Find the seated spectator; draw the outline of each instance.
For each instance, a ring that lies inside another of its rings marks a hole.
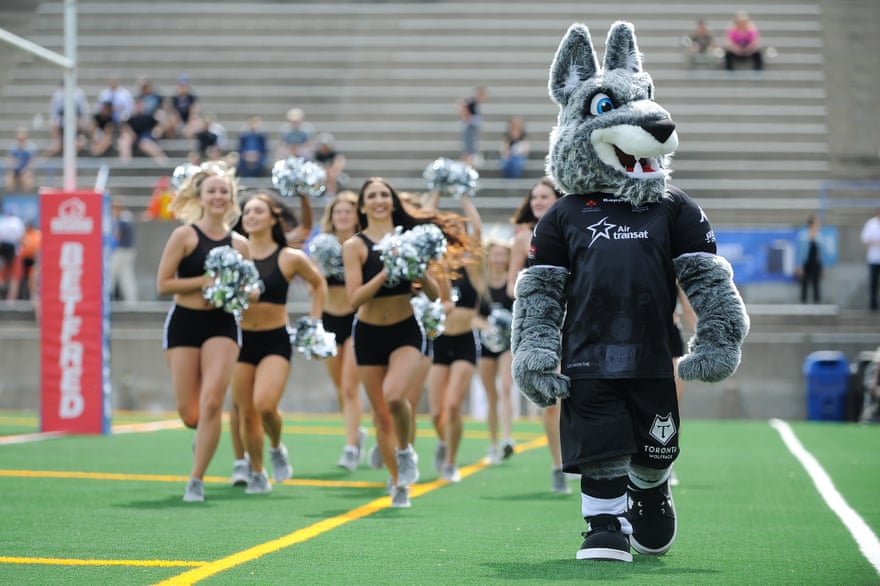
[[[751,61],[755,70],[761,70],[763,66],[763,58],[759,30],[745,11],[738,11],[731,25],[726,31],[724,48],[725,54],[725,66],[727,70],[733,70],[736,62],[745,61]]]
[[[5,211],[0,216],[0,294],[11,300],[17,298],[21,267],[18,256],[25,231],[25,225],[19,217],[10,211]]]
[[[100,103],[98,111],[94,114],[91,127],[91,138],[90,151],[93,156],[101,156],[105,154],[112,145],[118,128],[113,119],[112,108],[112,102],[105,102]]]
[[[332,134],[328,133],[321,133],[316,140],[316,149],[314,155],[314,160],[324,167],[327,176],[325,196],[329,198],[335,196],[339,189],[341,180],[346,162],[346,158],[335,150],[335,140]]]
[[[32,221],[28,221],[25,226],[25,232],[22,238],[20,251],[21,267],[21,274],[18,298],[24,300],[31,299],[34,293],[34,288],[35,282],[34,275],[41,244],[41,232],[37,226]]]
[[[314,126],[308,122],[304,120],[304,113],[302,109],[298,108],[293,108],[288,111],[286,116],[287,122],[283,124],[280,130],[280,137],[281,147],[279,150],[279,158],[285,158],[289,156],[298,156],[309,160],[313,157],[312,148],[312,142],[315,132]]]
[[[519,116],[514,116],[509,119],[507,130],[501,142],[499,153],[502,176],[506,178],[518,178],[522,177],[529,154],[530,148],[525,131],[523,118]]]
[[[196,127],[198,115],[198,97],[191,91],[189,78],[185,75],[180,75],[177,80],[176,93],[170,97],[170,106],[168,120],[164,130],[164,137],[173,138],[177,136],[181,136],[192,139],[197,131]]]
[[[113,120],[117,125],[126,120],[131,116],[134,109],[134,98],[129,90],[118,85],[118,80],[112,77],[108,82],[108,87],[101,91],[98,98],[99,103],[111,102],[112,106],[112,110]]]
[[[169,207],[175,196],[170,184],[170,178],[167,176],[162,176],[157,179],[151,197],[143,216],[145,220],[173,220],[174,216]]]
[[[695,29],[688,35],[682,37],[682,44],[685,48],[686,54],[691,65],[704,64],[708,64],[714,60],[715,56],[715,52],[718,48],[713,35],[709,30],[704,20],[701,19],[696,22]]]
[[[143,104],[142,100],[136,100],[133,114],[120,126],[120,136],[118,142],[120,158],[123,162],[130,162],[132,154],[132,148],[135,144],[141,151],[151,157],[158,165],[165,166],[169,163],[164,152],[157,142],[157,138],[161,133],[158,120],[154,116],[143,111]]]
[[[165,101],[163,97],[155,91],[149,78],[143,76],[137,79],[138,92],[135,98],[141,100],[144,113],[152,115],[163,124],[165,123],[166,114],[165,109]]]
[[[7,156],[5,178],[5,187],[7,192],[13,192],[17,190],[31,192],[35,189],[34,177],[32,167],[37,151],[37,147],[28,137],[28,130],[22,127],[17,130],[16,139],[9,151]]]
[[[64,80],[61,80],[59,88],[54,91],[50,102],[49,115],[50,125],[51,145],[43,155],[49,157],[61,152],[63,146],[64,108]],[[77,118],[76,133],[76,143],[78,151],[86,146],[86,128],[88,127],[89,105],[85,95],[82,89],[76,88],[74,98]]]
[[[194,137],[197,143],[196,148],[202,160],[218,160],[225,150],[227,142],[227,132],[224,126],[219,123],[214,115],[210,113],[206,113],[204,117],[198,116],[193,121],[194,133]]]
[[[238,177],[261,177],[265,175],[268,155],[268,139],[262,128],[262,120],[255,115],[248,118],[246,126],[238,136],[239,145],[238,150],[239,155],[238,172]]]

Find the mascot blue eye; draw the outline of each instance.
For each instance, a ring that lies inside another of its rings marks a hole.
[[[615,109],[615,105],[609,96],[603,93],[599,93],[594,95],[591,101],[590,108],[590,114],[596,116],[607,113]]]

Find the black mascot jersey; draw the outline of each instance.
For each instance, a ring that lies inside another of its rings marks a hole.
[[[566,286],[566,313],[563,327],[561,371],[572,379],[668,377],[672,375],[672,359],[669,343],[673,312],[677,297],[673,259],[689,253],[716,253],[716,245],[712,228],[699,206],[679,189],[669,186],[665,197],[658,202],[635,207],[630,203],[605,193],[573,194],[562,197],[539,221],[532,236],[528,266],[552,265],[569,269],[573,276]]]

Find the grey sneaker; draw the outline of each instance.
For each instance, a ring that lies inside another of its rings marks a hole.
[[[350,472],[356,471],[361,460],[358,448],[350,446],[346,446],[337,462],[338,467],[346,469]]]
[[[461,481],[461,476],[458,467],[454,465],[444,465],[441,474],[443,480],[453,483],[457,483]]]
[[[397,485],[408,485],[416,483],[419,480],[418,455],[410,444],[405,450],[396,450],[398,472]]]
[[[245,490],[245,494],[266,494],[272,492],[272,486],[269,482],[268,477],[265,470],[260,472],[253,472],[250,476],[248,484]]]
[[[187,483],[183,497],[183,502],[204,502],[204,485],[202,480],[191,478]]]
[[[237,486],[241,487],[247,485],[251,474],[251,468],[249,462],[246,460],[236,460],[233,469],[231,476],[231,482],[232,486]]]
[[[571,494],[571,489],[568,484],[566,476],[562,468],[555,468],[552,472],[552,484],[551,488],[552,492],[562,494]]]
[[[391,488],[391,507],[396,508],[411,508],[411,503],[409,495],[409,487],[404,485],[396,485]]]
[[[359,427],[358,431],[357,442],[357,446],[359,457],[360,462],[363,462],[366,458],[366,451],[365,446],[368,435],[367,429],[363,427]]]
[[[379,449],[377,444],[374,444],[369,452],[369,464],[372,469],[381,469],[384,465],[381,453]]]
[[[434,468],[437,473],[442,472],[445,461],[447,450],[447,446],[445,442],[438,441],[437,445],[435,449],[434,458]]]
[[[276,448],[269,448],[269,454],[273,469],[273,478],[276,483],[280,483],[292,477],[293,471],[292,467],[289,461],[287,447],[282,443]]]

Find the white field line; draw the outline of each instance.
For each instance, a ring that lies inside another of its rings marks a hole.
[[[840,519],[856,541],[862,553],[879,574],[880,572],[880,541],[877,536],[859,515],[849,505],[835,487],[830,477],[812,454],[806,450],[797,438],[789,425],[784,421],[777,419],[770,419],[770,425],[776,429],[788,449],[802,465],[813,481],[820,495],[829,507]]]
[[[158,421],[126,424],[112,425],[112,434],[136,433],[151,432],[170,429],[176,429],[184,427],[180,420],[160,420]],[[46,440],[66,436],[66,432],[41,432],[15,435],[0,437],[0,446],[26,443]]]

